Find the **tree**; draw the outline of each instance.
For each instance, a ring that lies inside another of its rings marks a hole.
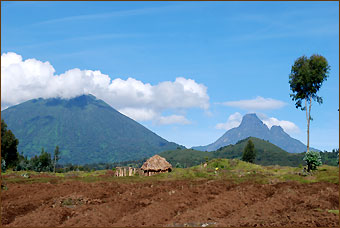
[[[51,153],[50,155],[47,151],[46,153],[42,147],[42,151],[39,157],[39,160],[41,165],[41,169],[43,169],[40,171],[53,171],[51,170],[52,168],[52,164]]]
[[[44,149],[43,147],[41,153],[39,156],[35,155],[34,157],[30,159],[30,165],[29,169],[31,169],[38,172],[47,171],[49,172],[52,171],[53,167],[51,156],[49,153],[44,151]]]
[[[15,168],[16,171],[27,170],[31,169],[30,168],[30,162],[28,158],[22,154],[19,154],[19,159],[17,164]]]
[[[254,145],[252,141],[250,140],[248,140],[247,144],[244,149],[242,157],[242,160],[247,162],[254,163],[255,157],[256,159],[256,154]]]
[[[307,164],[307,171],[310,172],[312,170],[316,170],[318,165],[319,166],[322,165],[321,156],[319,152],[313,151],[307,151],[303,159]]]
[[[12,132],[11,130],[7,130],[7,125],[2,118],[1,123],[1,157],[5,160],[6,166],[7,167],[14,167],[18,161],[19,157],[19,155],[17,151],[17,146],[19,143],[19,141]]]
[[[312,99],[322,105],[323,99],[316,95],[321,86],[324,81],[327,80],[330,68],[327,61],[323,56],[314,54],[309,59],[305,56],[299,57],[295,62],[291,69],[291,73],[289,76],[289,81],[290,87],[293,93],[290,96],[295,103],[296,108],[301,108],[302,111],[306,110],[307,128],[307,153],[309,150],[309,134],[310,122],[312,119],[310,113],[311,113]],[[304,100],[304,106],[302,103]]]
[[[60,157],[59,145],[58,147],[57,145],[54,151],[54,170],[53,168],[54,173],[55,173],[57,162],[59,161]]]

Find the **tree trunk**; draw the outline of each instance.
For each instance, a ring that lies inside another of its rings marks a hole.
[[[54,155],[54,172],[55,174],[56,166],[56,155]]]
[[[307,127],[307,152],[309,152],[309,131],[310,121],[310,117],[311,101],[311,96],[310,98],[309,109],[308,111],[307,102],[307,98],[305,98],[305,107],[306,111]]]
[[[309,135],[310,123],[311,117],[310,113],[311,113],[312,97],[310,97],[309,105],[309,109],[308,122],[308,136],[307,149],[309,152],[309,137],[310,139]]]

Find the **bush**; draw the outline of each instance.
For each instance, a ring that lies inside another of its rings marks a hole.
[[[1,159],[1,172],[5,172],[6,170],[6,163],[4,159]]]
[[[35,156],[32,158],[31,158],[26,167],[27,170],[32,170],[38,172],[51,172],[53,169],[53,163],[51,157],[51,155],[47,152],[44,151],[44,149],[42,149],[41,153],[39,156]]]
[[[319,166],[322,165],[321,156],[319,152],[314,151],[310,151],[306,153],[304,158],[303,159],[307,164],[307,170],[308,172],[312,170],[316,170],[318,165]]]
[[[17,165],[15,169],[16,171],[20,171],[22,170],[26,171],[29,170],[30,167],[29,162],[28,160],[21,160]]]

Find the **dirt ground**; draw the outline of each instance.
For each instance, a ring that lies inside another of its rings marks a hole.
[[[89,183],[74,180],[64,182],[52,181],[45,183],[7,183],[8,190],[1,192],[1,201],[2,222],[3,226],[35,227],[40,226],[48,227],[65,226],[83,227],[88,226],[94,227],[127,226],[144,226],[171,227],[198,226],[202,227],[211,226],[233,227],[256,226],[297,226],[301,227],[314,226],[330,227],[339,225],[339,215],[328,211],[339,209],[339,185],[330,183],[318,183],[302,184],[295,182],[288,182],[268,184],[263,185],[254,183],[233,184],[224,180],[214,180],[186,181],[182,180],[166,181],[98,181]]]

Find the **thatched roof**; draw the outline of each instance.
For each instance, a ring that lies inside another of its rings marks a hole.
[[[142,165],[141,169],[144,170],[151,170],[158,171],[163,170],[172,169],[172,168],[171,164],[166,161],[166,159],[158,155],[154,155],[154,156],[150,158]]]

